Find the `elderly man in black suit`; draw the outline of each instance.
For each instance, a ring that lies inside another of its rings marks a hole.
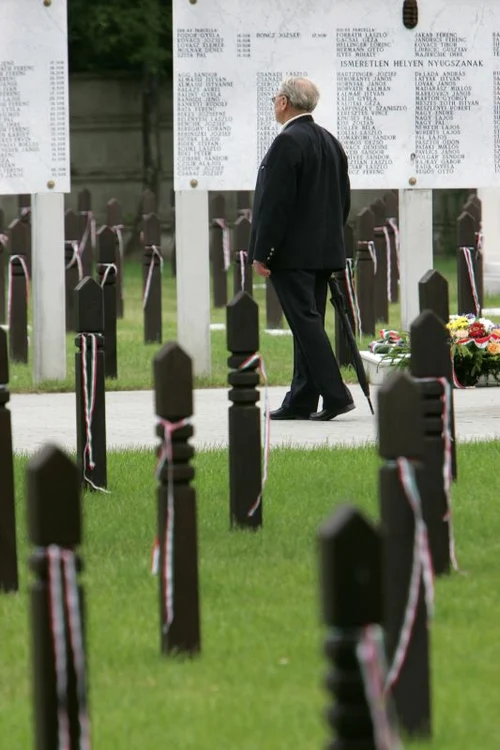
[[[249,253],[256,273],[264,277],[270,277],[293,335],[294,349],[294,368],[291,386],[280,408],[270,413],[272,419],[310,419],[318,421],[330,420],[355,408],[351,394],[344,383],[324,325],[328,280],[332,272],[345,268],[344,226],[350,210],[350,188],[347,158],[341,145],[333,135],[315,123],[311,114],[318,102],[319,92],[313,82],[305,78],[286,78],[273,99],[276,120],[284,126],[269,149],[260,166],[256,183]],[[317,412],[320,395],[323,399],[322,409]]]

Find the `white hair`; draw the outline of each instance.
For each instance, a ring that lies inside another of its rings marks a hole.
[[[318,88],[311,80],[301,77],[286,77],[280,85],[279,93],[286,96],[294,109],[307,112],[312,112],[315,108],[319,100],[320,94]]]

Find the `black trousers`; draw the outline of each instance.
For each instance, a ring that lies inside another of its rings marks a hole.
[[[332,409],[342,408],[352,401],[352,397],[342,380],[340,370],[324,325],[328,286],[329,271],[279,269],[273,270],[270,277],[293,335],[294,351],[294,368],[291,386],[282,405],[299,413],[310,414],[318,409],[319,396],[323,396],[323,408]]]

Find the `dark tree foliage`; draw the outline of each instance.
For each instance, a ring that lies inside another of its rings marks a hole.
[[[171,32],[172,0],[69,0],[68,5],[69,37],[69,59],[71,72],[94,72],[98,73],[117,72],[143,73],[170,75],[171,63]]]

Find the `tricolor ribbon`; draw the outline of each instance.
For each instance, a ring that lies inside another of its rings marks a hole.
[[[100,284],[103,289],[110,273],[113,272],[117,275],[117,268],[116,264],[110,263],[99,263],[98,266],[105,269],[102,279]]]
[[[83,269],[81,255],[81,251],[82,247],[77,240],[66,240],[64,244],[72,247],[73,253],[72,257],[69,263],[65,266],[65,270],[69,270],[76,264],[78,272],[79,281],[82,281],[83,277]]]
[[[68,750],[70,746],[70,734],[68,704],[68,653],[72,660],[76,681],[76,695],[78,703],[78,716],[80,727],[79,750],[90,750],[90,725],[88,713],[86,693],[87,689],[86,664],[83,641],[83,633],[77,577],[75,555],[73,551],[54,545],[47,547],[49,612],[54,653],[56,680],[56,689],[58,709],[58,750]],[[69,649],[66,635],[66,629],[69,634]]]
[[[213,222],[222,229],[222,245],[224,264],[224,270],[226,271],[229,269],[231,261],[230,257],[231,253],[231,245],[230,230],[228,226],[223,218],[216,218]]]
[[[97,340],[97,335],[92,333],[80,333],[81,347],[81,371],[83,387],[83,391],[85,431],[85,444],[83,452],[83,473],[85,481],[95,490],[109,494],[107,490],[96,485],[91,481],[87,475],[87,466],[92,472],[95,468],[93,452],[92,426],[95,407],[97,379],[97,357],[98,353]],[[90,373],[88,366],[87,348],[89,338],[91,346],[90,367]]]
[[[8,295],[7,304],[7,321],[10,329],[11,324],[12,308],[12,299],[13,295],[12,292],[13,278],[12,265],[15,260],[19,261],[25,277],[26,299],[26,304],[28,304],[29,292],[29,285],[30,281],[29,274],[25,258],[21,255],[15,254],[10,256],[8,267],[8,287],[7,291]]]
[[[245,282],[246,278],[245,273],[245,268],[247,255],[247,251],[239,251],[240,268],[241,290],[244,291],[245,287]]]
[[[264,443],[261,490],[255,502],[248,512],[248,517],[252,517],[260,506],[264,489],[267,482],[270,447],[270,411],[268,387],[268,380],[262,355],[257,352],[245,360],[238,368],[239,371],[251,369],[257,362],[257,369],[261,376],[264,382]]]
[[[443,477],[443,485],[445,494],[447,510],[443,520],[447,522],[449,527],[449,549],[450,559],[453,569],[458,572],[459,568],[456,556],[456,551],[453,527],[451,496],[452,468],[452,446],[453,442],[452,433],[452,388],[447,378],[443,377],[435,378],[415,378],[419,382],[439,382],[443,387],[443,393],[441,397],[441,401],[443,406],[442,416],[443,428],[442,436],[444,444]]]
[[[96,221],[91,210],[87,211],[80,211],[81,215],[87,216],[87,221],[83,235],[80,244],[80,248],[83,249],[86,245],[87,240],[90,234],[91,245],[92,249],[95,249],[96,245],[97,230],[96,229]]]
[[[173,462],[173,456],[172,433],[190,424],[190,419],[186,418],[174,423],[158,417],[158,424],[164,428],[164,437],[159,455],[155,473],[158,480],[166,463],[167,469],[167,511],[164,536],[164,556],[162,572],[162,577],[164,589],[165,619],[163,626],[164,633],[168,633],[174,618],[174,530],[175,518]],[[152,564],[152,573],[157,575],[159,567],[159,544],[157,538],[154,545]]]
[[[0,245],[2,245],[6,250],[8,243],[8,235],[0,233]]]
[[[413,556],[413,562],[407,603],[402,626],[392,664],[386,682],[386,690],[390,690],[398,680],[405,661],[417,613],[421,581],[423,578],[425,600],[428,620],[432,617],[434,612],[434,577],[426,524],[424,522],[420,495],[417,484],[414,468],[407,458],[401,457],[396,460],[400,483],[414,515],[415,525]]]
[[[160,262],[160,272],[163,268],[163,258],[159,249],[155,244],[151,246],[152,251],[151,258],[148,270],[144,292],[143,299],[143,309],[146,309],[149,297],[152,280],[152,276],[154,268],[155,262],[155,255],[159,258]]]
[[[374,276],[377,272],[377,261],[375,243],[372,241],[358,241],[358,246],[365,247],[367,248],[370,254],[371,258],[373,262]]]
[[[463,253],[467,268],[470,286],[474,302],[476,318],[481,315],[481,311],[478,293],[472,256],[472,252],[473,248],[465,247],[461,247],[460,249]]]
[[[387,223],[391,228],[394,234],[395,241],[396,255],[398,275],[399,276],[400,251],[400,233],[396,218],[387,218]]]
[[[481,230],[475,233],[476,239],[476,250],[480,253],[482,253],[484,238],[483,232]]]
[[[118,242],[119,254],[123,260],[124,254],[124,250],[123,231],[124,227],[123,223],[118,225],[111,226],[112,231],[116,233]]]
[[[238,211],[239,215],[235,221],[235,226],[238,226],[241,222],[245,220],[249,222],[250,224],[252,221],[252,209],[248,208],[249,209],[239,209]]]
[[[358,335],[361,339],[362,335],[361,315],[355,286],[354,269],[353,259],[347,257],[346,262],[346,266],[344,270],[344,278],[346,286],[349,304],[356,327],[357,327]]]
[[[401,743],[395,726],[391,722],[389,710],[389,697],[385,691],[385,686],[387,669],[383,644],[383,635],[381,627],[377,625],[370,625],[363,628],[361,637],[356,648],[356,654],[362,675],[365,693],[372,720],[376,750],[401,750]]]

